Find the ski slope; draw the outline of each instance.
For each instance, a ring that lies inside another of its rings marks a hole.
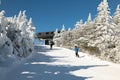
[[[53,50],[51,50],[50,51],[49,46],[35,46],[35,50],[36,50],[35,54],[31,55],[28,59],[24,60],[18,64],[15,64],[11,67],[9,67],[2,77],[4,78],[0,79],[1,80],[120,80],[120,66],[119,64],[115,64],[105,61],[101,61],[101,60],[97,58],[81,52],[79,52],[80,58],[75,57],[74,51],[68,49],[56,47],[53,47]]]

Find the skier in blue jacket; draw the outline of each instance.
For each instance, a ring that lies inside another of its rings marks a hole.
[[[76,57],[79,57],[78,51],[79,51],[78,47],[76,45],[74,49],[75,51]]]

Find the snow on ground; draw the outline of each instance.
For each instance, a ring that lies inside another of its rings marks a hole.
[[[101,60],[87,54],[86,54],[79,52],[80,58],[75,57],[74,51],[68,49],[56,47],[54,47],[52,51],[51,49],[50,51],[49,46],[35,46],[36,53],[34,54],[26,60],[25,60],[20,63],[16,65],[16,64],[13,65],[8,68],[6,68],[6,73],[4,70],[4,76],[1,73],[0,75],[3,76],[0,80],[120,80],[120,75],[119,77],[120,71],[120,66],[119,64],[115,64],[105,61],[101,61]]]

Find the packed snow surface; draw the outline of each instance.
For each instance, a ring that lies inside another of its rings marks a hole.
[[[53,47],[52,51],[51,49],[50,51],[49,46],[42,46],[38,45],[36,46],[35,47],[35,53],[33,54],[28,58],[24,60],[20,61],[16,61],[13,65],[8,62],[4,63],[3,67],[0,67],[0,75],[1,79],[0,80],[120,80],[120,65],[118,64],[110,63],[112,62],[103,61],[97,58],[87,54],[80,52],[79,53],[80,57],[78,59],[75,55],[74,51],[72,50],[67,49],[58,47]]]

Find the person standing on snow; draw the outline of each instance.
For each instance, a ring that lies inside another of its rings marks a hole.
[[[75,48],[74,47],[76,57],[79,57],[78,51],[79,51],[78,47],[76,45]]]
[[[50,48],[51,50],[54,44],[54,42],[52,41],[49,42]]]

